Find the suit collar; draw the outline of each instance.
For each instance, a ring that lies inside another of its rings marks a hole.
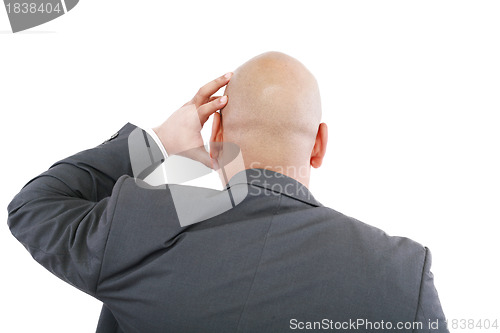
[[[323,206],[313,196],[306,186],[305,186],[296,180],[285,175],[271,170],[258,168],[254,168],[241,171],[232,177],[229,182],[229,188],[237,184],[241,184],[246,183],[252,186],[266,190],[267,191],[259,191],[259,193],[267,194],[281,194],[314,206]]]

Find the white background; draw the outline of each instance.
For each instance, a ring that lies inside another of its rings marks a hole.
[[[433,255],[432,270],[445,314],[450,319],[500,319],[499,284],[500,163],[499,158],[500,126],[500,4],[495,1],[196,1],[101,1],[83,0],[68,14],[24,33],[12,34],[4,8],[0,8],[0,96],[2,167],[3,183],[0,202],[4,222],[0,229],[2,332],[94,332],[100,310],[100,303],[56,278],[32,260],[27,251],[9,234],[5,207],[26,182],[61,158],[101,143],[128,121],[143,126],[157,125],[192,96],[201,85],[265,51],[278,50],[300,59],[316,76],[321,87],[325,123],[329,125],[330,141],[324,166],[313,173],[311,191],[325,205],[380,228],[392,235],[404,235],[429,247]]]

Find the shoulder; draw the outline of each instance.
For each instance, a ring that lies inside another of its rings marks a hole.
[[[361,248],[363,252],[372,256],[381,255],[388,256],[411,257],[423,265],[427,252],[427,248],[418,242],[403,236],[394,236],[390,235],[381,229],[339,212],[333,209],[325,207],[318,207],[320,211],[319,214],[324,215],[331,222],[333,232],[340,232],[344,238],[355,243],[357,247]]]

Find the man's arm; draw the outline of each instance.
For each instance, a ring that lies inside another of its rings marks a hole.
[[[445,318],[439,299],[437,291],[434,285],[433,276],[432,272],[430,271],[432,260],[431,251],[426,247],[426,253],[421,282],[420,289],[419,299],[416,316],[414,322],[421,322],[423,325],[422,330],[416,330],[414,331],[420,333],[427,332],[449,332],[446,326]]]
[[[125,126],[107,142],[95,148],[78,153],[55,164],[47,171],[30,181],[12,201],[8,207],[8,224],[13,234],[27,249],[36,260],[55,275],[76,287],[90,294],[95,295],[105,248],[121,186],[126,176],[134,176],[140,178],[139,174],[157,164],[164,156],[155,142],[161,140],[169,154],[181,152],[202,145],[201,129],[208,118],[227,103],[227,99],[211,96],[229,82],[230,75],[225,75],[203,86],[191,101],[177,111],[163,124],[154,130],[159,135],[156,140],[142,130],[133,142],[129,142],[129,135],[137,128],[129,123]],[[132,168],[130,157],[131,152],[138,153],[140,161],[136,160]],[[196,155],[206,163],[210,164],[207,151],[203,151],[205,155]],[[141,149],[148,150],[144,154]]]
[[[37,261],[58,277],[93,296],[95,290],[103,252],[110,224],[113,203],[110,197],[117,180],[124,175],[132,176],[127,140],[129,133],[136,127],[128,123],[108,141],[92,149],[84,151],[56,163],[48,170],[28,183],[14,198],[8,207],[8,224],[12,233],[27,249],[33,257]]]

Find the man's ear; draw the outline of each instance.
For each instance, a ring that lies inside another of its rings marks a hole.
[[[317,136],[316,137],[314,146],[311,154],[310,163],[311,167],[317,168],[321,166],[324,156],[325,156],[328,138],[328,131],[326,123],[321,123],[318,128]]]
[[[222,129],[221,114],[218,112],[216,112],[212,115],[214,116],[212,126],[212,130],[210,140],[212,142],[222,142]]]
[[[213,115],[212,132],[210,138],[210,142],[217,142],[219,143],[223,141],[223,135],[222,126],[221,115],[219,112],[215,112]],[[219,152],[213,152],[212,149],[219,145],[210,145],[211,149],[210,150],[210,155],[213,159],[217,157]]]

